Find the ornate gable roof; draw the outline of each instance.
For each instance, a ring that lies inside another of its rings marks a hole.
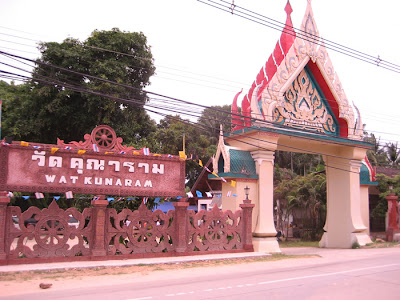
[[[262,127],[287,126],[294,129],[336,135],[340,137],[361,141],[363,133],[363,125],[359,115],[356,123],[353,110],[348,101],[338,76],[334,70],[323,40],[320,36],[316,24],[311,6],[311,0],[308,0],[306,11],[302,22],[301,29],[297,34],[294,30],[290,16],[292,9],[288,0],[285,9],[287,14],[286,23],[280,38],[276,44],[273,52],[256,77],[250,89],[242,101],[242,118],[237,113],[237,93],[232,108],[232,131],[255,125]]]
[[[256,171],[255,162],[250,153],[250,152],[241,150],[231,146],[225,145],[222,129],[222,124],[220,130],[220,136],[217,148],[216,154],[212,157],[213,165],[213,171],[219,174],[225,174],[222,176],[235,177],[247,177],[256,176],[257,178]],[[214,175],[209,175],[209,178],[214,178]]]

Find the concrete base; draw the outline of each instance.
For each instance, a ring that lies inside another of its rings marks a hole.
[[[276,237],[253,237],[252,242],[253,240],[254,251],[256,252],[269,253],[281,253],[280,247]]]
[[[395,242],[399,242],[400,240],[400,233],[395,233],[393,236],[393,241]]]
[[[373,242],[367,233],[368,232],[350,233],[347,237],[342,235],[339,239],[336,237],[332,239],[329,239],[329,235],[328,232],[325,232],[322,237],[322,238],[319,243],[319,247],[324,248],[344,248],[344,249],[348,248],[348,249],[352,248],[353,244],[357,242],[360,246],[364,246]]]
[[[356,239],[356,240],[360,246],[364,246],[372,243],[372,241],[370,237],[367,232],[362,232],[360,233],[352,233],[355,235]]]

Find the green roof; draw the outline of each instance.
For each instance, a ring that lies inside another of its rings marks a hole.
[[[379,183],[375,181],[370,181],[370,172],[366,165],[362,164],[361,163],[360,174],[360,185],[376,185]]]
[[[247,151],[235,150],[231,149],[229,150],[230,158],[230,173],[237,173],[249,175],[253,175],[257,173],[256,172],[255,162],[251,155],[251,153]]]

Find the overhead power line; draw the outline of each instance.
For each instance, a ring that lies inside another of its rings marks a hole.
[[[180,77],[184,77],[185,80],[175,78],[165,77],[155,74],[155,76],[163,79],[186,83],[220,90],[236,92],[240,89],[240,86],[235,86],[230,83],[241,85],[241,86],[245,85],[250,87],[250,85],[245,84],[211,76],[195,73],[159,65],[156,67],[161,67],[185,73],[193,74],[197,76],[212,78],[222,82],[215,82],[208,80],[200,79],[196,77],[191,77],[186,75],[182,75],[161,71],[159,72],[161,73]],[[85,47],[104,51],[130,57],[141,60],[151,60],[153,59],[141,57],[133,54],[125,53],[98,47],[82,44],[83,47]],[[131,68],[143,69],[147,69],[147,68],[140,66],[141,67],[132,65]],[[329,102],[334,102],[334,99],[320,98],[323,100]],[[273,88],[269,87],[265,89],[271,92],[276,92]],[[352,107],[350,104],[342,106],[346,109],[348,108],[352,109]],[[275,20],[273,21],[281,25],[285,24]],[[199,81],[204,82],[210,84],[200,84]],[[22,39],[33,40],[27,38],[19,37]],[[189,81],[185,79],[195,80],[193,82]],[[1,49],[6,47],[0,47]],[[62,48],[61,51],[65,51]]]
[[[171,107],[161,107],[156,105],[155,108],[162,109],[172,112],[183,113],[192,117],[198,117],[202,114],[200,111],[194,112],[193,109],[188,106],[199,107],[203,109],[207,108],[225,114],[228,116],[236,115],[229,112],[219,109],[193,103],[183,100],[147,91],[144,91],[145,93],[161,97],[168,100],[177,102],[177,106],[175,108]],[[140,100],[130,100],[105,94],[100,92],[92,91],[85,87],[74,85],[69,84],[50,78],[47,79],[35,77],[36,78],[31,78],[35,81],[41,82],[45,84],[56,85],[60,85],[73,90],[80,92],[84,92],[99,96],[105,97],[122,103],[127,104],[144,105]],[[131,89],[138,90],[137,88],[114,82],[86,74],[86,75],[88,77],[106,82],[120,86],[127,87]],[[262,121],[248,117],[249,120],[256,121],[263,123],[275,125],[276,128],[287,129],[287,127],[273,122]],[[18,76],[18,74],[14,74],[9,72],[1,71],[3,73],[9,75]],[[82,76],[85,74],[65,69],[67,71],[73,73],[77,73]],[[308,152],[310,151],[304,149],[296,148],[296,150]],[[27,76],[20,76],[26,80],[31,79]],[[309,132],[318,135],[324,136],[324,134],[317,134],[313,131]],[[146,106],[151,107],[154,105],[147,103]],[[307,138],[303,137],[298,137],[304,139],[310,139],[310,137]],[[186,109],[182,104],[186,105],[188,108]],[[339,141],[338,144],[342,144]],[[324,154],[320,153],[322,155]]]
[[[382,58],[370,55],[361,51],[356,50],[338,43],[323,38],[293,27],[295,34],[290,30],[285,29],[286,24],[260,14],[237,5],[232,9],[232,3],[222,0],[217,1],[209,0],[196,0],[199,2],[220,10],[247,20],[275,30],[281,31],[289,35],[297,36],[305,41],[319,45],[324,45],[326,49],[334,51],[361,61],[398,73],[400,73],[400,66],[398,65],[382,59]]]
[[[90,78],[96,80],[119,86],[148,94],[161,97],[172,100],[178,100],[182,103],[184,103],[187,105],[194,105],[203,109],[207,108],[209,107],[205,105],[195,104],[188,101],[181,100],[156,93],[147,91],[143,91],[137,88],[133,87],[129,85],[119,83],[87,74],[56,66],[42,62],[38,61],[35,63],[60,70],[87,78]],[[278,124],[274,122],[266,121],[265,120],[253,119],[259,122],[272,124],[276,127],[287,128],[286,126]],[[14,58],[26,60],[31,62],[35,62],[33,60],[15,55],[7,54],[9,56]],[[240,113],[235,115],[241,117]],[[316,134],[314,130],[310,132]],[[62,82],[58,82],[58,84],[62,84]],[[221,112],[226,113],[225,110]],[[3,54],[0,50],[0,54]],[[316,133],[322,135],[324,134],[318,133]],[[182,109],[182,106],[179,107]],[[248,118],[249,120],[252,118]],[[17,69],[21,70],[20,68]]]
[[[28,64],[22,61],[24,60],[28,61],[31,63],[37,63],[51,67],[68,72],[80,75],[86,77],[90,78],[90,75],[73,71],[73,70],[62,68],[38,61],[36,61],[19,56],[4,52],[0,51],[0,55],[1,54],[5,55],[10,58],[26,64]],[[111,84],[115,84],[118,85],[117,83],[111,81],[107,81],[101,78],[95,77],[93,77],[93,79],[100,80],[107,82]],[[4,74],[5,78],[9,79],[16,80],[16,78],[9,75]],[[129,85],[120,85],[121,86],[132,89],[133,87]],[[162,96],[164,96],[159,94],[149,92],[146,93]],[[207,107],[207,106],[198,105],[202,109],[203,109]],[[198,115],[191,117],[198,117],[201,115],[197,112]],[[28,69],[23,71],[29,73]],[[349,130],[353,130],[353,128],[349,128]],[[266,117],[270,117],[272,116],[268,116]],[[14,67],[17,68],[18,70],[18,67]],[[182,107],[179,108],[182,109]],[[26,80],[28,79],[23,79]],[[242,115],[237,115],[240,116]]]
[[[44,84],[53,85],[61,85],[64,87],[78,92],[90,94],[107,98],[127,105],[132,104],[142,106],[144,102],[134,99],[126,99],[106,94],[88,89],[81,86],[67,84],[53,79],[48,80],[41,78],[32,78],[0,70],[0,73],[4,73],[13,76],[19,76],[27,80],[33,80]],[[176,109],[161,107],[156,105],[155,109],[161,109],[172,112],[182,113],[182,101],[186,105],[191,104],[195,106],[202,106],[190,102],[162,95],[156,94],[157,95],[176,102],[180,104]],[[256,141],[253,143],[244,141],[237,137],[237,135],[230,138],[232,139],[245,144],[250,145],[261,150],[269,150],[268,148],[260,146],[260,142],[274,144],[276,147],[277,143],[265,141],[254,137],[247,137],[248,139]],[[286,146],[287,148],[295,150],[298,152],[302,152],[319,155],[322,155],[349,160],[348,158],[324,153],[311,151],[296,147]],[[194,123],[187,120],[179,120],[181,122],[192,125],[199,129],[204,130],[215,129],[215,128],[201,124]],[[344,171],[346,172],[359,173],[336,167],[326,165],[326,167]],[[166,114],[161,113],[157,110],[146,108],[147,111],[165,116]],[[217,109],[213,109],[222,112],[228,115],[231,115],[231,113]],[[193,116],[190,111],[184,114]],[[146,106],[153,107],[150,105],[146,104]],[[146,92],[149,93],[154,94],[156,93]]]

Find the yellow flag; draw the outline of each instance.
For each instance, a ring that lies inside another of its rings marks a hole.
[[[78,155],[81,155],[85,153],[87,151],[85,150],[79,150],[78,153]]]
[[[20,142],[21,146],[27,146],[30,144],[28,142],[22,141]]]
[[[140,155],[140,152],[136,151],[133,151],[133,154],[136,155]]]
[[[105,152],[105,154],[113,154],[113,152]]]
[[[201,160],[199,160],[199,164],[202,168],[203,166],[203,164]]]
[[[60,149],[58,148],[51,148],[51,154],[57,153],[56,152]]]
[[[213,172],[211,173],[217,177],[219,177],[219,175],[217,173]]]
[[[231,181],[231,186],[234,187],[236,186],[236,181],[232,180]]]
[[[153,156],[161,156],[161,154],[153,154]]]
[[[186,156],[185,151],[179,151],[179,153],[180,159],[181,159],[185,160],[186,158]]]

